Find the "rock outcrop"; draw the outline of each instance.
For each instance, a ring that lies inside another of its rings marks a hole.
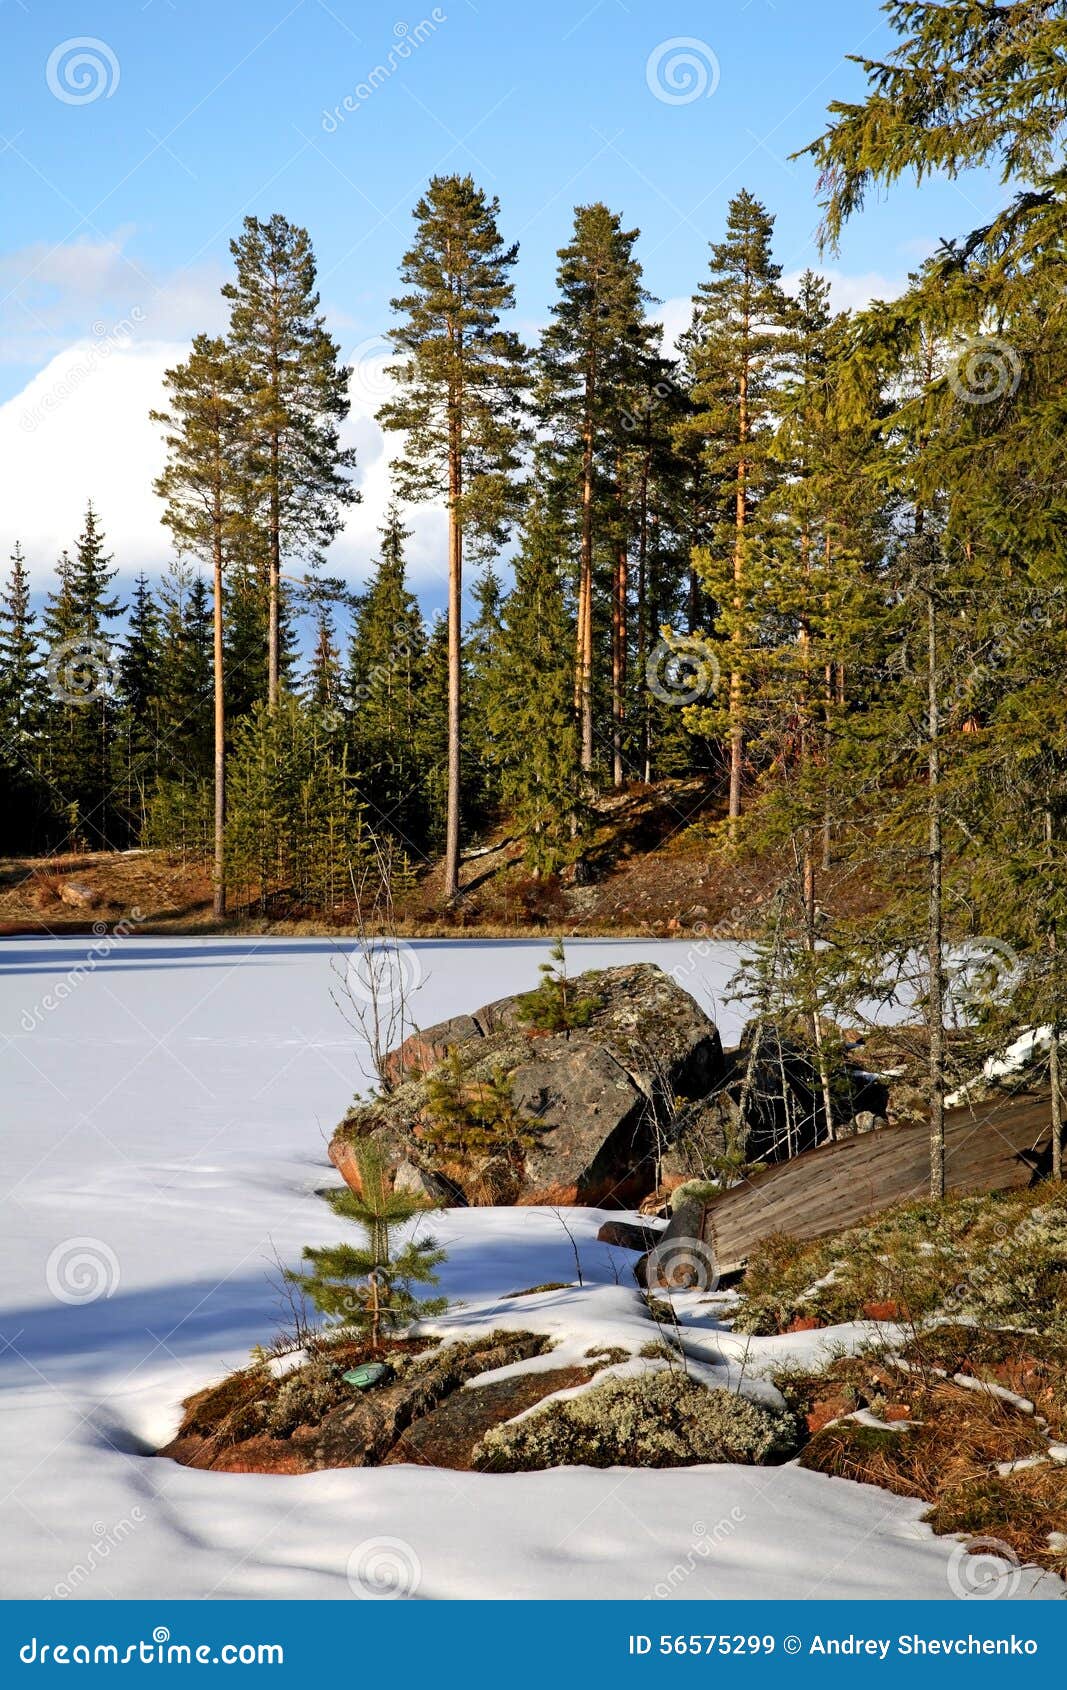
[[[358,1189],[357,1145],[361,1137],[374,1136],[394,1166],[405,1164],[405,1180],[417,1180],[449,1201],[583,1204],[624,1207],[636,1205],[656,1184],[659,1152],[676,1116],[678,1100],[703,1097],[723,1081],[725,1060],[716,1026],[690,996],[656,965],[640,963],[599,971],[570,982],[575,1000],[588,1003],[587,1025],[545,1032],[531,1019],[528,996],[506,998],[417,1033],[390,1055],[387,1070],[394,1089],[351,1110],[334,1135],[329,1154],[344,1178]],[[445,1074],[454,1115],[485,1109],[486,1096],[508,1100],[513,1117],[510,1134],[502,1128],[498,1152],[463,1155],[440,1144],[440,1088]]]

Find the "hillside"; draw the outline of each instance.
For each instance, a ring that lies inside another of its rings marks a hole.
[[[488,839],[472,843],[463,854],[460,900],[451,906],[444,899],[441,862],[424,863],[411,890],[397,902],[398,928],[407,934],[427,936],[459,929],[488,936],[537,931],[600,935],[741,937],[752,930],[753,913],[779,879],[779,866],[771,860],[727,852],[721,835],[722,802],[703,779],[665,781],[602,794],[596,803],[595,824],[580,865],[557,878],[536,880],[523,865],[523,840],[504,821]],[[333,921],[310,916],[296,904],[277,897],[265,913],[254,907],[236,911],[222,928],[212,919],[210,863],[156,849],[0,858],[0,932],[85,933],[96,923],[130,919],[143,932],[287,931],[346,932],[357,914],[351,902],[337,905]],[[870,892],[853,870],[840,865],[821,879],[822,904],[832,913],[847,914],[870,902]]]

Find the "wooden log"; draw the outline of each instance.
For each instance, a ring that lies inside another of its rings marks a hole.
[[[929,1188],[929,1141],[924,1125],[889,1127],[811,1150],[791,1161],[770,1167],[706,1204],[700,1236],[713,1250],[720,1275],[740,1271],[757,1242],[775,1232],[806,1241],[854,1226],[866,1216],[899,1201],[922,1198]],[[1050,1142],[1049,1099],[1030,1096],[998,1100],[968,1109],[951,1111],[946,1122],[946,1182],[949,1193],[972,1193],[1028,1186],[1035,1176],[1035,1167],[1047,1158]]]

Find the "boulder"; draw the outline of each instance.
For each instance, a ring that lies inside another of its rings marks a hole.
[[[99,897],[96,891],[82,883],[66,880],[59,885],[59,896],[62,902],[73,908],[82,909],[93,908],[99,901]]]
[[[361,1136],[374,1135],[394,1165],[406,1164],[405,1179],[440,1181],[472,1202],[545,1202],[634,1207],[656,1186],[658,1149],[675,1115],[676,1099],[702,1096],[723,1080],[723,1054],[716,1027],[689,995],[656,965],[640,963],[594,972],[572,981],[573,1001],[592,999],[587,1025],[548,1033],[527,1022],[522,996],[505,998],[412,1035],[391,1057],[387,1072],[399,1078],[389,1093],[353,1107],[336,1131],[329,1154],[349,1185],[359,1180],[352,1146]],[[460,1086],[472,1100],[503,1083],[521,1127],[522,1148],[458,1161],[438,1152],[431,1141],[436,1121],[431,1087],[443,1062],[455,1052]]]
[[[422,1074],[431,1070],[446,1057],[450,1049],[482,1036],[482,1030],[472,1016],[465,1014],[451,1018],[424,1031],[416,1031],[406,1038],[401,1045],[386,1055],[383,1065],[387,1079],[394,1086],[401,1084],[408,1076]]]

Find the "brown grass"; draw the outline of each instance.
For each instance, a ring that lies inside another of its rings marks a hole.
[[[790,1405],[806,1416],[812,1436],[799,1457],[801,1466],[920,1499],[931,1505],[924,1518],[937,1532],[996,1537],[1008,1545],[1021,1560],[1062,1574],[1067,1568],[1064,1551],[1051,1548],[1048,1534],[1067,1530],[1067,1469],[1048,1461],[1048,1437],[1036,1418],[990,1391],[967,1388],[937,1374],[937,1345],[920,1358],[913,1344],[908,1351],[914,1371],[908,1371],[889,1358],[844,1357],[822,1373],[783,1382]],[[835,1417],[865,1406],[886,1422],[884,1429]],[[1002,1475],[998,1465],[1044,1456],[1043,1464]],[[1028,1363],[1020,1334],[1015,1364],[1024,1371]],[[986,1369],[972,1357],[976,1378]]]

